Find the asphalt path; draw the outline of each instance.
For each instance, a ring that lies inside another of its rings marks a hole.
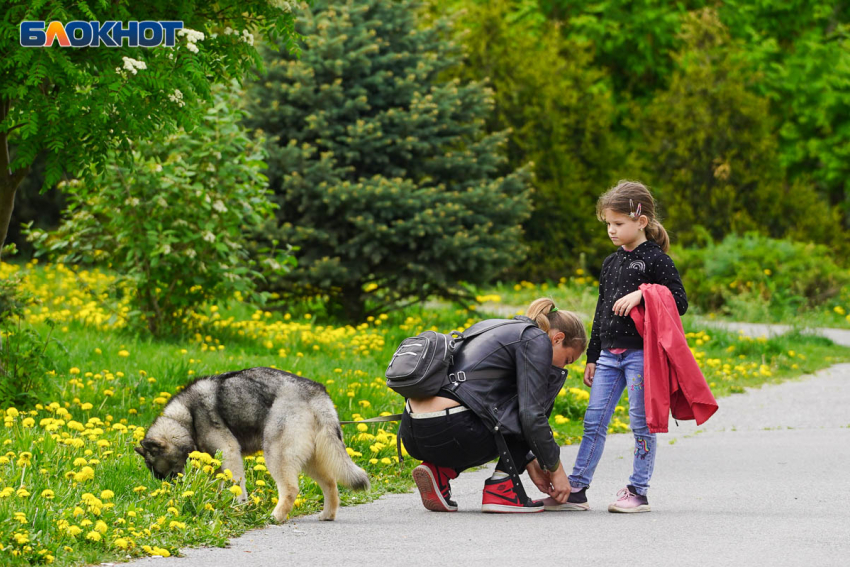
[[[653,566],[849,566],[850,557],[850,364],[840,364],[813,375],[719,399],[720,409],[705,425],[670,420],[670,433],[659,434],[657,460],[649,494],[651,513],[628,515],[607,513],[607,506],[627,482],[631,469],[633,441],[631,434],[610,435],[588,496],[591,511],[501,515],[480,513],[482,483],[492,473],[493,465],[462,475],[451,483],[458,513],[432,513],[423,508],[417,492],[385,496],[369,504],[342,508],[334,522],[322,522],[312,515],[251,532],[231,541],[229,548],[182,549],[183,557],[147,558],[133,562],[134,566],[174,567],[324,565],[334,566],[505,565]],[[564,446],[560,454],[565,465],[572,466],[578,446]],[[527,478],[524,483],[530,495],[539,494]],[[841,333],[831,338],[843,343],[850,338]],[[762,329],[747,329],[748,333],[761,334]]]

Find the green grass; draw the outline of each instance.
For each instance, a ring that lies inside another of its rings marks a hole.
[[[91,296],[77,287],[71,277],[52,268],[31,268],[28,285],[43,303],[29,314],[42,334],[47,329],[45,317],[55,319],[54,342],[48,351],[52,367],[39,386],[38,405],[3,413],[5,427],[0,432],[0,563],[6,566],[45,562],[52,556],[56,565],[90,564],[156,553],[175,553],[181,546],[223,545],[230,537],[271,522],[275,484],[257,458],[247,461],[249,504],[239,505],[231,492],[222,489],[215,475],[193,467],[186,477],[172,484],[155,481],[132,448],[171,395],[197,376],[255,366],[274,366],[325,383],[342,420],[400,412],[403,400],[383,385],[386,362],[401,339],[431,327],[443,331],[463,328],[488,315],[464,307],[412,308],[350,328],[313,314],[309,304],[294,306],[291,312],[263,312],[242,302],[207,309],[196,331],[181,339],[156,340],[115,326],[116,320],[96,326],[80,313]],[[684,318],[689,341],[718,397],[813,371],[850,358],[847,351],[817,337],[799,334],[762,340],[740,338],[737,334],[693,328],[688,317]],[[344,426],[345,440],[357,464],[367,469],[374,488],[369,494],[340,491],[344,505],[364,502],[389,492],[410,491],[413,459],[395,462],[395,424]],[[582,384],[584,361],[571,365],[565,389],[557,399],[551,421],[560,443],[579,442],[588,389]],[[595,299],[595,287],[570,283],[553,290],[535,290],[537,296],[552,291],[561,307],[582,311]],[[321,491],[305,476],[294,517],[321,509]],[[625,398],[610,428],[614,432],[628,431]],[[506,299],[520,299],[512,286],[503,286]]]

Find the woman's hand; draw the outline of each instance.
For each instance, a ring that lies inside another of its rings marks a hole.
[[[640,304],[642,300],[642,292],[638,290],[622,297],[616,301],[613,307],[613,312],[620,316],[627,316],[632,308]]]
[[[551,487],[548,493],[550,496],[560,503],[565,503],[570,494],[571,488],[562,463],[559,463],[558,469],[550,473],[551,481]]]
[[[550,473],[542,469],[536,459],[528,464],[526,469],[529,477],[538,489],[542,492],[548,494],[551,488],[551,482]]]
[[[594,377],[596,368],[596,363],[587,363],[584,374],[584,384],[589,387],[591,387],[593,382]]]

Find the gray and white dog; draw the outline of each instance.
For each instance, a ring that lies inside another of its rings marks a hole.
[[[298,476],[302,471],[316,481],[324,494],[324,507],[320,520],[334,520],[339,506],[337,482],[356,490],[369,490],[370,484],[367,473],[353,463],[346,451],[336,411],[324,385],[280,370],[260,367],[197,379],[171,399],[159,417],[151,425],[136,451],[144,458],[146,465],[157,479],[165,479],[182,472],[190,452],[197,450],[212,454],[222,450],[222,469],[229,469],[242,488],[241,500],[246,498],[245,476],[242,457],[263,450],[266,465],[278,488],[279,499],[272,516],[279,522],[285,522],[298,493]]]

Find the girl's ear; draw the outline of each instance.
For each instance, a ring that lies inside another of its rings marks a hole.
[[[553,346],[559,342],[563,342],[565,339],[565,335],[563,332],[559,331],[552,335],[551,338],[553,342]]]
[[[643,215],[641,215],[638,220],[640,229],[644,229],[648,226],[649,222],[649,220],[647,216]]]

